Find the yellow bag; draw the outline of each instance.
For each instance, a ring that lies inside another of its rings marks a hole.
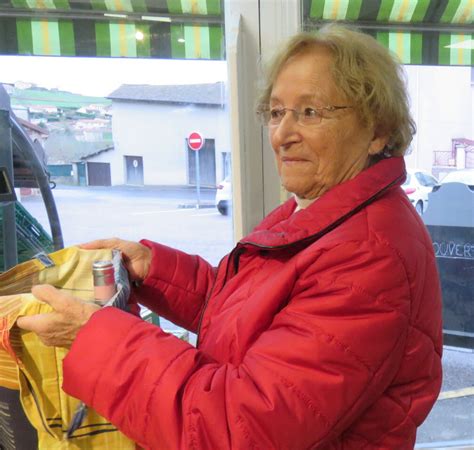
[[[16,319],[20,316],[51,312],[50,306],[35,299],[30,292],[32,286],[39,284],[51,284],[60,289],[66,290],[76,297],[90,301],[94,300],[92,272],[92,263],[96,260],[114,260],[118,292],[110,303],[123,309],[127,308],[126,303],[129,293],[129,287],[126,271],[120,263],[120,256],[110,250],[83,250],[76,247],[70,247],[21,264],[0,275],[0,386],[10,389],[19,389],[21,402],[27,417],[38,433],[38,449],[92,449],[135,450],[135,444],[118,431],[115,427],[93,410],[89,410],[81,426],[67,440],[66,433],[80,402],[62,392],[62,361],[68,349],[44,346],[34,333],[24,331],[15,326]],[[0,426],[5,427],[9,416],[1,409],[2,399],[0,396]],[[15,433],[11,432],[5,437],[10,441],[2,445],[7,448],[15,439]]]

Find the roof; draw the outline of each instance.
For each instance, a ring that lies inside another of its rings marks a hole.
[[[88,159],[109,151],[114,150],[115,148],[114,146],[111,146],[95,151],[94,152],[80,157],[81,162],[82,161],[84,161],[88,160]]]
[[[34,124],[19,117],[17,117],[18,122],[25,128],[27,128],[38,133],[45,135],[49,135],[49,131],[46,129],[38,126]]]
[[[177,85],[122,85],[110,94],[107,98],[117,101],[154,102],[163,103],[177,103],[221,106],[225,104],[225,85],[222,81],[217,83],[207,84]]]

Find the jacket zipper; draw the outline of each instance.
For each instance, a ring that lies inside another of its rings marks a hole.
[[[234,274],[238,272],[240,256],[245,250],[245,246],[252,246],[260,249],[271,250],[277,250],[316,241],[337,227],[383,195],[389,189],[405,177],[405,172],[371,197],[335,221],[319,232],[295,242],[287,244],[272,246],[267,246],[248,241],[240,241],[229,255],[228,262],[224,279],[223,284],[227,281],[230,264],[234,263]],[[210,298],[214,290],[216,280],[214,280],[214,284],[209,293],[202,309],[197,331],[198,336],[196,346],[199,347],[200,337],[200,333],[203,317]],[[222,259],[216,271],[216,279],[222,262]]]

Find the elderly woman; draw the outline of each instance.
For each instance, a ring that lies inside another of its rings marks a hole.
[[[403,156],[414,132],[400,67],[383,47],[367,35],[338,26],[327,26],[315,34],[300,34],[294,37],[274,60],[258,109],[268,131],[283,186],[295,196],[272,212],[214,268],[200,258],[143,239],[140,244],[115,239],[93,242],[85,248],[112,247],[122,250],[132,280],[137,281],[132,294],[134,300],[199,336],[196,348],[127,313],[109,307],[98,310],[48,286],[34,289],[35,296],[51,304],[57,311],[48,316],[25,317],[19,321],[20,327],[36,331],[47,345],[73,345],[64,362],[64,390],[94,408],[145,449],[407,449],[414,447],[417,429],[431,409],[440,389],[442,340],[439,280],[431,242],[423,223],[400,187],[406,177]]]

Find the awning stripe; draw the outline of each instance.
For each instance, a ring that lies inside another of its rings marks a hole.
[[[144,37],[143,40],[137,40],[137,57],[150,57],[151,53],[150,51],[151,45],[151,36],[150,25],[140,24],[136,26],[136,31],[142,33]]]
[[[405,64],[456,65],[472,65],[474,51],[470,49],[445,47],[459,42],[468,41],[470,35],[465,34],[466,25],[472,24],[474,17],[474,0],[352,0],[348,3],[344,0],[307,0],[302,3],[306,30],[315,30],[327,21],[338,20],[346,20],[359,25],[366,32],[372,35],[398,55]],[[442,25],[450,24],[450,31],[443,31]],[[440,24],[438,31],[434,31],[436,24]],[[413,23],[416,27],[406,27]],[[423,29],[426,22],[427,28]]]
[[[394,0],[382,0],[377,18],[377,21],[384,22],[388,21],[394,4]]]
[[[449,23],[453,22],[456,12],[459,7],[461,0],[449,0],[448,4],[445,11],[440,20],[441,23]]]
[[[474,55],[474,51],[469,51],[468,49],[458,48],[451,48],[451,55],[450,61],[452,65],[472,65],[474,60],[473,55]],[[451,35],[451,45],[462,42],[473,37],[466,34],[464,35]]]
[[[38,9],[55,11],[59,9],[61,10],[78,11],[90,10],[103,12],[130,13],[176,14],[179,15],[184,13],[188,14],[218,16],[223,20],[221,6],[221,0],[1,0],[2,8],[6,9],[10,8],[14,13],[15,9],[31,10]],[[342,0],[351,4],[352,0]],[[358,2],[361,0],[354,0]]]
[[[322,18],[324,13],[325,1],[321,1],[317,2],[313,1],[311,3],[310,13],[310,17],[313,18]]]
[[[75,56],[74,35],[74,30],[72,22],[68,21],[58,21],[59,32],[60,50],[60,54],[64,56]]]
[[[416,3],[410,0],[395,0],[395,2],[390,15],[389,20],[393,22],[409,22],[411,19],[416,6]]]
[[[217,27],[209,27],[208,30],[209,30],[210,52],[210,59],[217,60],[222,59],[222,53],[224,46],[224,37],[221,28]]]
[[[95,23],[95,27],[96,47],[97,56],[104,57],[111,55],[111,47],[110,36],[109,23],[105,22],[99,22]]]
[[[473,0],[463,0],[460,5],[454,17],[454,21],[461,23],[471,23],[471,25],[473,21],[473,17],[474,5]]]
[[[97,11],[107,10],[105,0],[90,0],[90,4],[91,4],[93,10],[99,10]]]
[[[218,0],[207,0],[207,8],[208,14],[213,15],[220,15],[221,13],[221,8],[220,1]]]
[[[210,59],[210,41],[209,28],[206,28],[200,27],[201,50],[201,58],[204,59]]]
[[[70,8],[70,6],[68,0],[55,0],[55,4],[57,9],[69,10]]]
[[[173,25],[170,27],[171,35],[171,54],[173,58],[180,59],[185,59],[185,48],[184,41],[185,43],[184,32],[184,25]]]
[[[430,0],[420,0],[416,5],[416,6],[411,19],[412,22],[422,22],[427,13],[428,8],[430,4]]]
[[[465,41],[474,38],[474,35],[464,34],[454,34],[434,32],[413,32],[409,33],[397,32],[375,32],[374,36],[380,43],[395,53],[404,64],[447,65],[471,65],[474,60],[474,50],[459,48],[449,48],[450,45]]]
[[[171,14],[183,14],[183,6],[182,8],[181,0],[167,0],[168,9]]]
[[[346,19],[349,20],[356,20],[359,16],[362,3],[362,0],[350,0],[348,6]]]
[[[28,4],[27,4],[26,0],[11,0],[12,6],[16,8],[28,8]]]
[[[197,28],[190,26],[184,26],[185,52],[185,59],[191,59],[198,58],[197,54],[200,54],[200,44],[199,39],[200,37]]]
[[[196,13],[199,14],[199,12],[197,12],[198,11],[202,11],[200,14],[208,14],[207,8],[207,4],[206,0],[197,0],[197,5],[196,9]]]
[[[473,0],[310,0],[309,7],[305,2],[304,7],[305,19],[336,20],[356,20],[380,22],[387,23],[428,22],[432,25],[436,23],[468,24],[473,22],[473,16],[474,4]]]
[[[155,23],[112,21],[74,20],[37,20],[0,18],[0,54],[75,56],[130,57],[212,59],[224,59],[224,29],[218,25],[174,25],[159,22]],[[143,34],[143,39],[137,38],[138,30]],[[185,40],[180,43],[178,39]]]

